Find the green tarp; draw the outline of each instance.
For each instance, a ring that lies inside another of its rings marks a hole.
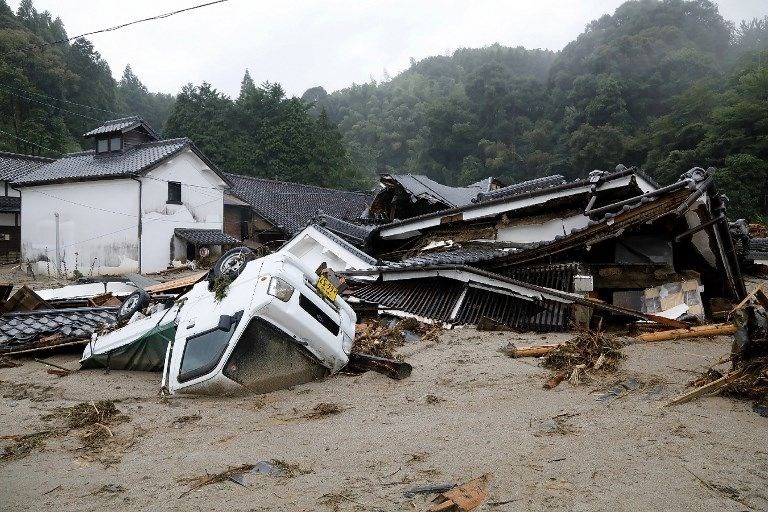
[[[82,368],[107,368],[117,370],[149,371],[158,372],[163,370],[168,343],[174,339],[176,327],[173,321],[162,325],[158,325],[134,341],[106,353],[96,354],[81,362]]]

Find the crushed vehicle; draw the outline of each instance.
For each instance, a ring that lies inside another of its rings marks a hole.
[[[222,255],[223,264],[215,266],[211,279],[197,283],[181,300],[174,340],[168,347],[163,374],[163,388],[170,393],[233,393],[244,390],[267,392],[316,379],[337,372],[346,366],[354,337],[356,316],[352,309],[339,296],[337,288],[326,275],[319,275],[290,253],[275,254],[237,264],[227,263],[228,254]],[[223,296],[213,291],[223,281],[230,281]]]

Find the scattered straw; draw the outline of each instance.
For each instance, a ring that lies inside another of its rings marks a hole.
[[[41,451],[45,446],[45,440],[57,434],[57,432],[50,430],[28,434],[3,436],[0,439],[8,439],[14,443],[6,447],[0,457],[0,461],[4,462],[6,461],[17,460],[25,457],[35,450]]]

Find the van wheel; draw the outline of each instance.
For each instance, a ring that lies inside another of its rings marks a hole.
[[[119,309],[117,317],[120,320],[130,318],[134,313],[143,309],[149,305],[150,301],[150,297],[148,293],[142,289],[139,289],[128,296]]]
[[[255,256],[253,252],[250,248],[242,246],[231,249],[221,256],[214,265],[212,269],[214,280],[226,275],[233,280],[240,275],[248,262],[254,260]]]

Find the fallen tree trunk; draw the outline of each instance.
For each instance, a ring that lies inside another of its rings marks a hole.
[[[658,332],[645,333],[638,336],[637,339],[644,342],[651,342],[710,336],[735,334],[737,327],[731,323],[716,324],[692,327],[688,329],[677,329]]]

